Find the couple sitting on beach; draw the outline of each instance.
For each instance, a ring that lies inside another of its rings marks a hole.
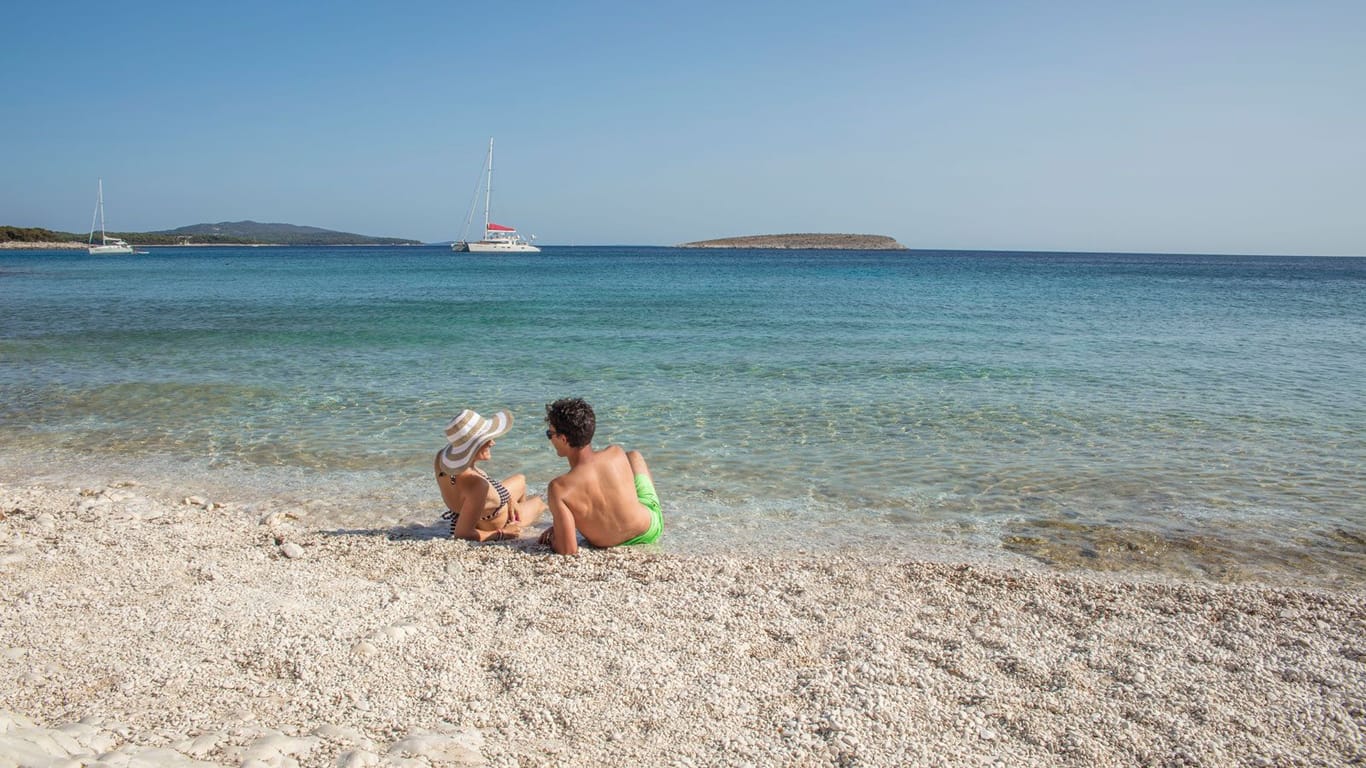
[[[539,497],[527,497],[526,478],[520,473],[498,481],[475,465],[490,458],[494,439],[510,431],[513,416],[504,410],[487,419],[466,408],[446,426],[447,445],[435,458],[436,479],[448,511],[452,537],[480,541],[515,538],[549,508],[553,523],[538,540],[560,554],[576,554],[578,534],[595,547],[654,543],[663,531],[663,516],[647,465],[638,451],[626,451],[616,444],[595,452],[590,445],[597,424],[592,407],[582,399],[568,398],[546,405],[546,434],[557,454],[568,461],[569,471],[551,480],[547,488],[548,504]]]

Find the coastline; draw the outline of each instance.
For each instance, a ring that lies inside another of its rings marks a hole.
[[[426,244],[400,243],[392,244],[339,243],[333,244],[292,245],[280,243],[197,243],[151,244],[133,242],[133,247],[154,248],[243,248],[270,247],[274,248],[297,247],[315,248],[320,247],[337,247],[341,248],[362,247],[430,247]],[[0,250],[87,250],[87,242],[39,242],[17,241],[0,241]]]
[[[1362,701],[1366,699],[1366,598],[1356,592],[1179,583],[1138,583],[1117,578],[911,561],[878,563],[836,555],[801,559],[667,556],[646,548],[590,551],[569,559],[550,555],[531,540],[480,546],[439,537],[439,528],[339,529],[313,526],[306,503],[155,496],[131,479],[94,489],[0,482],[0,569],[10,595],[0,612],[0,755],[165,766],[240,763],[362,766],[419,758],[444,764],[545,765],[750,763],[808,765],[992,764],[1119,765],[1150,763],[1340,764],[1363,758]]]

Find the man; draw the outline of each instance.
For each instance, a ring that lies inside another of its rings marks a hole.
[[[581,533],[587,542],[598,547],[653,543],[663,531],[662,509],[648,468],[639,451],[627,452],[615,444],[596,452],[591,446],[596,424],[594,411],[588,403],[578,398],[564,398],[546,406],[546,435],[559,456],[567,459],[570,470],[549,483],[547,493],[553,524],[539,539],[559,554],[575,554],[578,548],[577,535]]]

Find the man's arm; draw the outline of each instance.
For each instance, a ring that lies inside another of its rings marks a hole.
[[[571,555],[577,553],[577,530],[573,515],[562,499],[557,477],[549,485],[547,491],[549,509],[552,515],[552,527],[546,532],[549,536],[552,549],[558,554]]]

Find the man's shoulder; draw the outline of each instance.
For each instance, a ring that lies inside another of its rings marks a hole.
[[[575,473],[575,468],[571,468],[570,470],[551,479],[547,485],[547,492],[554,491],[561,493],[570,491],[582,484],[582,480],[579,475]]]

